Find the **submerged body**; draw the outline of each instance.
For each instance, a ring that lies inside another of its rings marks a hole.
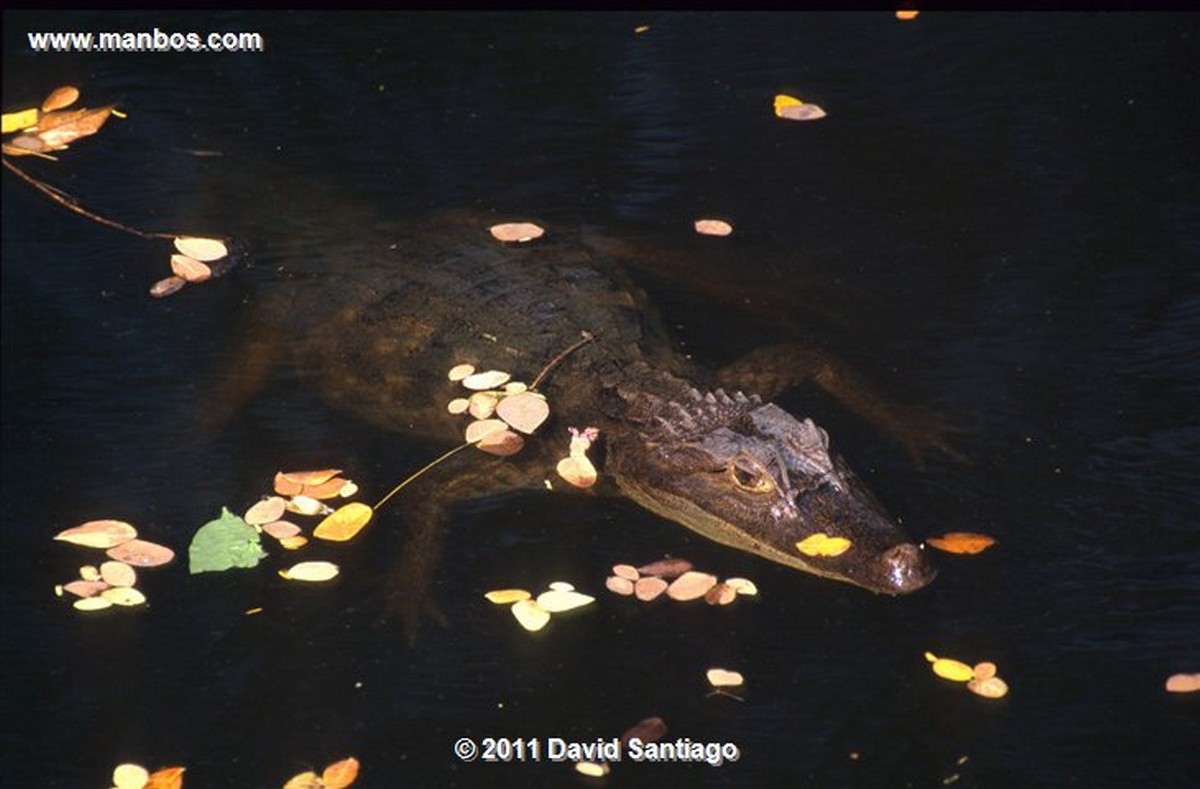
[[[550,404],[550,417],[517,455],[501,459],[473,452],[438,472],[441,478],[421,494],[425,519],[437,523],[454,501],[543,484],[567,449],[568,427],[598,426],[604,449],[601,478],[644,507],[719,542],[801,570],[895,595],[924,587],[935,575],[930,563],[835,452],[822,428],[765,401],[782,389],[812,378],[859,412],[884,424],[903,421],[900,412],[849,388],[845,371],[805,347],[777,346],[712,374],[694,368],[675,348],[654,311],[611,255],[584,240],[553,232],[534,244],[506,245],[492,240],[481,217],[448,215],[405,229],[357,252],[363,258],[315,286],[298,275],[295,288],[280,289],[273,313],[291,315],[288,348],[316,378],[331,403],[375,425],[456,444],[462,441],[463,418],[446,412],[446,403],[462,391],[445,376],[454,364],[505,370],[526,382],[586,331],[596,338],[564,358],[539,388]],[[796,545],[816,533],[848,539],[849,547],[837,556],[809,556]]]

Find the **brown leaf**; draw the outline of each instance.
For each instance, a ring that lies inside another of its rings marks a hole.
[[[520,451],[524,445],[524,440],[519,434],[507,429],[489,432],[476,445],[479,450],[498,456],[510,456]]]
[[[68,583],[63,586],[63,590],[79,597],[91,597],[99,594],[110,586],[105,581],[97,581],[77,580]]]
[[[164,546],[144,540],[135,539],[110,549],[106,553],[111,558],[138,567],[152,567],[166,564],[174,559],[174,551]]]
[[[526,434],[532,434],[547,418],[549,414],[549,407],[544,397],[529,391],[526,391],[504,397],[495,407],[496,415],[516,430]]]
[[[149,292],[152,297],[161,298],[171,295],[181,289],[187,284],[185,279],[174,275],[160,280],[152,285]]]
[[[335,762],[327,766],[323,772],[321,777],[327,789],[343,789],[351,785],[356,780],[360,766],[358,760],[353,757],[348,758]]]
[[[640,574],[646,576],[655,576],[669,580],[679,576],[693,568],[692,563],[682,558],[667,558],[636,568]]]
[[[39,118],[36,135],[51,149],[61,149],[76,139],[94,134],[105,124],[116,105],[108,105],[100,108],[53,112],[44,114]]]
[[[634,593],[637,598],[642,601],[649,601],[654,599],[661,595],[668,587],[668,583],[661,578],[653,576],[647,576],[638,579],[634,585]]]
[[[655,716],[646,718],[628,729],[622,734],[620,739],[623,744],[634,738],[646,743],[658,741],[664,737],[668,730],[664,720],[660,717]]]
[[[63,109],[73,104],[78,100],[80,93],[74,86],[62,86],[57,88],[48,95],[44,101],[41,108],[43,113],[49,113]]]
[[[717,578],[713,575],[696,571],[688,571],[674,580],[667,589],[667,595],[673,599],[680,601],[685,601],[703,597],[717,582]]]

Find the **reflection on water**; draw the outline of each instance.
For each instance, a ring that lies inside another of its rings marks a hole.
[[[1196,669],[1197,307],[1196,111],[1195,16],[920,17],[684,15],[134,15],[64,18],[5,14],[5,109],[38,101],[54,84],[77,83],[90,103],[115,100],[131,114],[52,162],[21,163],[95,209],[138,226],[236,234],[250,254],[231,277],[157,302],[144,295],[166,255],[162,247],[88,224],[4,180],[3,363],[5,721],[4,785],[97,786],[119,760],[188,765],[188,785],[280,785],[291,773],[353,753],[364,761],[364,785],[536,785],[574,780],[565,765],[463,765],[449,751],[458,736],[609,738],[649,714],[665,717],[673,736],[738,743],[744,759],[720,768],[616,765],[619,785],[937,785],[955,773],[963,786],[1185,786],[1188,710],[1161,690],[1167,674]],[[878,494],[917,536],[964,528],[995,534],[1000,546],[974,560],[948,556],[929,590],[897,601],[788,571],[704,541],[625,502],[521,495],[458,510],[433,593],[449,626],[427,626],[413,650],[382,617],[380,594],[404,536],[405,500],[381,513],[368,538],[339,552],[342,581],[321,591],[284,586],[268,569],[189,578],[180,566],[146,573],[147,610],[85,620],[48,595],[84,558],[47,537],[89,517],[122,517],[177,548],[221,507],[251,504],[280,467],[341,465],[367,490],[382,492],[441,449],[407,435],[380,433],[330,409],[309,387],[310,370],[280,370],[262,393],[215,431],[199,426],[288,271],[330,276],[387,240],[390,223],[458,207],[532,216],[646,250],[635,272],[695,360],[716,365],[755,345],[802,337],[833,347],[901,400],[931,405],[965,426],[966,466],[935,459],[919,471],[881,434],[810,391],[787,396],[786,406],[816,415]],[[31,55],[20,39],[26,29],[104,29],[257,29],[268,38],[267,54],[227,56]],[[759,583],[762,599],[725,608],[626,605],[599,590],[609,565],[670,554]],[[479,599],[483,589],[560,579],[600,593],[600,604],[533,638]],[[998,662],[1013,696],[988,704],[928,675],[923,651]],[[787,125],[769,116],[774,92],[795,93],[831,111],[820,123]],[[735,667],[748,677],[745,702],[705,697],[704,668]],[[690,235],[690,220],[703,213],[731,218],[738,232],[719,248]]]

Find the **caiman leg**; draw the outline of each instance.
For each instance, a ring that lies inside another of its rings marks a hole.
[[[449,534],[449,515],[453,506],[464,501],[525,489],[538,489],[552,466],[536,460],[524,462],[496,458],[468,447],[412,482],[384,506],[402,514],[407,526],[399,550],[399,560],[389,572],[387,580],[387,602],[382,617],[383,623],[398,615],[409,646],[415,643],[424,615],[444,627],[448,623],[433,597],[433,582],[440,560],[444,541]]]
[[[796,386],[813,382],[851,411],[865,418],[886,432],[902,445],[917,466],[923,467],[925,454],[933,448],[961,462],[966,458],[949,444],[949,437],[961,431],[943,418],[922,407],[898,405],[889,401],[881,392],[843,362],[825,350],[814,345],[794,343],[767,346],[752,352],[718,371],[718,381],[723,387],[757,394],[768,400]]]

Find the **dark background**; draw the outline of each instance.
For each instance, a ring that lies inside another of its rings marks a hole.
[[[187,766],[186,787],[280,786],[290,775],[354,753],[366,786],[588,785],[565,764],[460,764],[450,750],[458,736],[610,738],[647,715],[663,715],[673,736],[737,743],[743,759],[723,767],[616,764],[609,786],[939,786],[956,774],[958,786],[1189,786],[1197,774],[1197,699],[1163,691],[1170,673],[1200,670],[1200,541],[1197,537],[1200,370],[1197,15],[925,14],[906,24],[886,12],[834,15],[5,13],[4,110],[34,106],[57,84],[79,85],[86,106],[115,102],[129,114],[50,162],[20,164],[100,212],[137,226],[236,236],[253,251],[231,276],[158,302],[145,290],[166,273],[167,245],[116,233],[63,211],[6,173],[3,188],[3,546],[3,786],[103,787],[117,762]],[[83,616],[51,593],[95,555],[49,539],[56,531],[96,517],[124,518],[178,551],[224,504],[240,512],[263,493],[278,468],[345,467],[371,501],[438,451],[403,435],[382,435],[323,405],[296,374],[281,377],[220,431],[199,429],[213,392],[240,362],[240,326],[270,290],[275,268],[300,263],[336,273],[347,239],[370,237],[372,216],[403,219],[462,205],[596,227],[648,249],[642,278],[691,355],[717,365],[758,344],[805,336],[826,342],[900,400],[929,406],[962,426],[966,465],[934,457],[923,470],[879,432],[809,391],[787,396],[784,405],[815,417],[917,539],[963,528],[996,535],[1000,545],[977,558],[944,557],[938,581],[912,598],[886,599],[720,548],[626,503],[531,495],[465,507],[455,516],[436,593],[451,627],[427,627],[411,649],[395,625],[376,625],[403,497],[351,548],[319,548],[344,566],[332,588],[296,589],[273,572],[296,558],[274,553],[260,568],[189,578],[183,563],[141,573],[150,607]],[[609,565],[679,553],[717,574],[753,577],[762,595],[726,608],[675,604],[637,605],[602,590]],[[42,54],[29,51],[27,31],[151,31],[260,31],[262,54]],[[540,587],[562,578],[598,595],[598,603],[532,636],[479,596],[494,586]],[[930,674],[923,651],[997,662],[1012,694],[984,701]],[[748,676],[744,702],[705,696],[704,668],[737,667]],[[803,125],[772,117],[777,91],[823,105],[830,117]],[[689,222],[713,213],[738,227],[729,240],[696,239]],[[655,270],[653,248],[681,253],[688,267]]]

